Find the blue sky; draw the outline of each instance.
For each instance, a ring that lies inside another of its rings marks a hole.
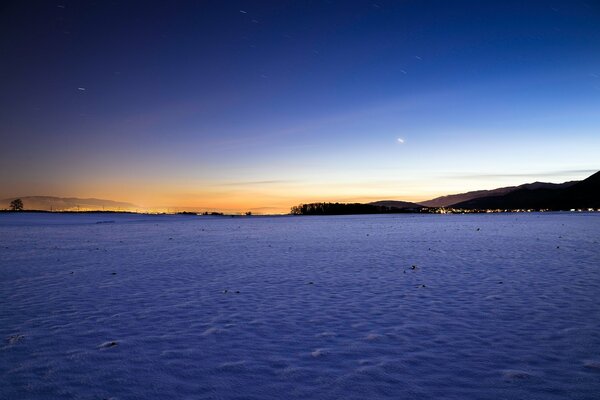
[[[420,200],[444,194],[541,180],[555,182],[583,178],[599,169],[600,131],[600,5],[591,1],[472,1],[158,2],[39,2],[18,1],[3,3],[0,15],[0,78],[3,89],[0,95],[0,193],[3,197],[41,194],[107,198],[134,202],[148,208],[173,207],[283,210],[300,201],[361,201],[384,198]]]

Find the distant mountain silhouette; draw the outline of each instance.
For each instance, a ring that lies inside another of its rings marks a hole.
[[[110,200],[91,198],[67,198],[48,196],[27,196],[23,197],[18,197],[23,201],[25,210],[47,210],[62,211],[85,210],[116,210],[129,211],[134,210],[138,207],[134,204],[123,202],[118,202]],[[12,198],[0,200],[0,209],[8,208],[11,201],[16,198]]]
[[[422,205],[410,202],[390,200],[380,200],[382,201],[377,201],[369,203],[367,204],[378,206],[386,207],[390,208],[407,209],[416,209],[423,208],[423,206]]]
[[[476,198],[451,204],[452,208],[475,209],[545,209],[558,210],[600,208],[600,171],[582,181],[559,184],[534,183],[519,186],[516,190],[512,190],[505,194]]]
[[[428,207],[446,207],[453,205],[470,201],[475,199],[492,197],[497,196],[502,196],[511,192],[521,189],[560,189],[568,187],[578,183],[578,181],[572,181],[559,184],[538,182],[537,182],[515,186],[505,187],[489,190],[481,190],[468,192],[459,194],[447,195],[418,203]]]

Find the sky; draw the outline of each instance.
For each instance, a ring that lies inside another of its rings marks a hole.
[[[18,1],[2,1],[0,12],[0,198],[36,195],[91,197],[131,202],[145,209],[287,212],[293,204],[317,201],[426,200],[440,195],[540,181],[557,182],[582,179],[600,169],[600,9],[599,1],[281,1]]]

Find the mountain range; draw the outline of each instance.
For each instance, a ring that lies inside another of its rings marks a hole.
[[[110,210],[133,211],[138,207],[134,204],[109,200],[92,198],[78,198],[72,197],[68,198],[49,196],[27,196],[25,197],[20,197],[26,210],[68,211],[87,210],[100,210],[105,209]],[[9,204],[16,198],[0,199],[0,209],[9,208]]]
[[[597,172],[584,180],[559,184],[537,183],[519,186],[503,194],[494,193],[490,195],[463,200],[450,205],[454,208],[471,209],[540,209],[559,210],[600,208],[600,172]]]
[[[459,194],[448,195],[417,203],[410,203],[388,200],[370,203],[406,209],[419,207],[436,208],[442,207],[474,210],[497,209],[507,210],[522,209],[540,209],[559,210],[600,208],[600,171],[581,181],[573,181],[557,184],[553,183],[537,182],[488,190],[473,191]]]
[[[531,190],[540,189],[558,189],[565,188],[577,183],[579,181],[572,181],[559,184],[539,182],[530,183],[517,186],[504,187],[490,190],[481,190],[468,192],[459,194],[447,195],[418,203],[423,206],[436,208],[439,207],[446,207],[476,199],[495,196],[502,196],[514,191],[522,189],[527,189]]]

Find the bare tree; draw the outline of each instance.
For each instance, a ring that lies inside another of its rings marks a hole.
[[[10,202],[10,209],[13,211],[22,211],[24,207],[21,199],[16,199]]]

